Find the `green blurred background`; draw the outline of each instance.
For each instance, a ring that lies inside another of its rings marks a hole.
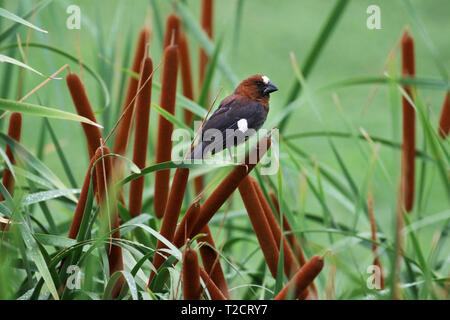
[[[396,98],[396,103],[392,105],[387,86],[364,85],[329,91],[314,90],[343,79],[383,75],[388,56],[397,44],[406,26],[415,39],[416,61],[416,73],[418,77],[443,79],[440,72],[404,1],[381,0],[352,0],[348,5],[307,80],[323,121],[319,120],[308,102],[300,104],[290,116],[285,135],[315,131],[332,131],[349,132],[345,119],[357,130],[361,127],[372,136],[381,137],[397,142],[401,141],[400,94]],[[239,28],[235,34],[236,0],[217,0],[214,9],[214,38],[225,37],[221,54],[240,80],[256,73],[264,73],[281,89],[272,95],[269,122],[281,111],[295,77],[289,55],[292,51],[301,66],[335,2],[328,0],[243,0],[242,20]],[[145,23],[156,24],[150,0],[89,0],[71,1],[55,0],[29,21],[49,31],[47,35],[31,32],[30,41],[45,43],[73,54],[98,72],[108,70],[110,77],[104,79],[111,87],[111,108],[117,109],[123,102],[118,100],[121,78],[126,75],[120,70],[120,66],[128,68],[133,55],[138,32]],[[400,166],[400,151],[382,146],[379,155],[385,165],[386,175],[376,166],[372,182],[377,220],[385,234],[393,235],[393,225]],[[450,64],[450,44],[448,32],[450,28],[450,0],[410,0],[412,5],[435,46],[442,64],[447,68]],[[84,137],[79,123],[50,120],[74,172],[84,172],[88,162]],[[334,141],[358,187],[362,186],[366,177],[368,162],[352,139],[335,138]],[[425,188],[428,196],[418,217],[448,210],[447,195],[437,174],[428,174]],[[71,112],[75,111],[64,80],[54,81],[38,92],[42,104]],[[292,140],[298,146],[323,164],[339,172],[339,166],[325,137]],[[51,52],[29,47],[26,63],[48,76],[69,61]],[[328,205],[339,221],[349,224],[353,221],[354,207],[325,185]],[[293,209],[299,207],[299,177],[294,166],[285,165],[284,170],[285,196]],[[444,90],[420,88],[419,94],[428,107],[432,123],[437,123],[445,93]],[[32,151],[36,150],[42,119],[24,116],[23,144]],[[90,98],[101,124],[104,99],[98,83],[85,71],[83,75]],[[48,137],[44,161],[63,181],[67,181],[52,144]],[[71,3],[81,7],[82,21],[81,30],[69,30],[65,27],[67,16],[66,9]],[[2,0],[0,6],[17,14],[28,12],[36,2],[31,0]],[[381,30],[369,30],[366,26],[367,6],[377,4],[381,10]],[[234,89],[220,71],[216,71],[211,92],[213,96],[223,86],[222,99]],[[150,54],[156,65],[161,59],[161,42],[156,29],[152,28],[153,34],[150,46]],[[422,249],[428,253],[436,228],[432,226],[424,229],[420,237]],[[26,70],[22,96],[44,79]],[[199,44],[188,30],[194,74],[197,78],[197,59]],[[18,67],[13,78],[2,80],[2,86],[9,81],[11,87],[6,97],[15,99],[19,72]],[[163,22],[172,9],[171,1],[155,0]],[[304,211],[319,212],[320,207],[313,197],[307,197]],[[199,17],[200,1],[185,1],[195,16]],[[157,112],[151,111],[151,135],[154,142]],[[22,26],[17,31],[23,43],[27,39],[28,30]],[[417,148],[423,149],[423,136],[420,127],[417,132]],[[370,232],[366,218],[360,220],[359,230]],[[393,71],[400,72],[399,51],[396,52]],[[333,93],[338,96],[344,116],[340,112],[332,98]],[[79,65],[69,62],[72,71],[80,73]],[[326,239],[326,235],[312,235],[319,242]],[[443,256],[449,253],[449,242],[447,238]],[[2,20],[0,30],[4,30],[10,23]],[[84,175],[79,173],[76,177],[80,185]],[[108,130],[114,124],[111,119],[105,126]],[[158,103],[160,97],[154,93],[153,101]],[[28,101],[38,103],[36,95]],[[182,117],[181,109],[177,109],[177,116]],[[6,66],[0,64],[0,75]],[[370,255],[364,255],[362,259],[370,260]],[[369,154],[371,149],[362,141]],[[15,42],[17,38],[10,38],[9,43]],[[155,161],[151,153],[149,163]],[[378,88],[372,100],[371,94]]]

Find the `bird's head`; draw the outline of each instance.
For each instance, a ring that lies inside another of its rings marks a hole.
[[[256,74],[242,81],[235,90],[235,94],[246,97],[250,99],[259,101],[263,103],[268,103],[270,93],[277,91],[278,87],[272,82],[270,80],[266,75]]]

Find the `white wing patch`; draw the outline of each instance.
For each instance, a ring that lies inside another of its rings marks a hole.
[[[244,133],[245,132],[248,130],[248,124],[247,120],[243,118],[244,119],[240,119],[237,123],[238,127],[238,130]]]
[[[267,76],[263,75],[262,78],[263,82],[266,84],[268,84],[270,80]]]

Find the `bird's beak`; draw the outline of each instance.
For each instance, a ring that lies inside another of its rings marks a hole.
[[[263,94],[269,94],[278,90],[278,87],[271,81],[269,81],[265,88],[263,92],[265,93]]]

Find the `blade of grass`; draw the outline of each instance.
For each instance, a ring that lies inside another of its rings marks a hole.
[[[63,152],[55,133],[52,128],[48,119],[44,117],[45,124],[49,132],[57,153],[62,165],[70,184],[72,188],[76,188],[77,186],[76,182],[69,164]]]
[[[47,107],[39,105],[27,103],[4,99],[0,98],[0,109],[7,110],[13,112],[17,112],[30,115],[43,117],[60,119],[86,123],[92,125],[102,128],[100,125],[84,117],[71,113],[57,109]]]
[[[349,1],[347,0],[338,0],[329,15],[318,36],[313,45],[308,53],[302,68],[305,77],[308,77],[321,53],[323,49],[329,38],[336,27],[339,20],[345,10],[345,8]],[[288,99],[286,100],[285,107],[289,105],[299,94],[301,90],[301,84],[296,78],[291,90],[288,95]],[[280,122],[279,128],[280,132],[283,132],[289,118],[287,117]]]
[[[18,18],[23,19],[19,21],[25,20],[32,16],[33,14],[35,15],[41,10],[51,3],[52,0],[44,0],[40,2],[33,8],[21,17]],[[7,38],[14,33],[14,32],[19,26],[24,25],[16,21],[17,22],[0,34],[0,42],[1,42]]]
[[[82,65],[83,69],[87,71],[97,82],[103,90],[104,96],[104,108],[108,107],[110,103],[110,94],[104,80],[100,77],[96,71],[84,63],[82,62],[80,63],[78,58],[58,48],[44,44],[31,42],[27,42],[27,46],[31,48],[38,48],[47,50],[64,57],[78,64],[79,63]],[[0,48],[0,52],[12,48],[18,48],[18,44],[12,44]]]
[[[193,16],[186,6],[186,5],[180,2],[176,2],[175,6],[177,11],[180,15],[186,25],[187,29],[191,31],[200,44],[205,50],[207,54],[211,57],[215,50],[215,46]],[[238,85],[238,79],[234,72],[231,68],[224,60],[222,56],[220,55],[217,63],[218,67],[230,83],[235,87]]]

